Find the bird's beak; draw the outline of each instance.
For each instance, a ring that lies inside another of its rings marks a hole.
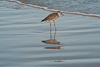
[[[60,14],[64,16],[62,13]]]

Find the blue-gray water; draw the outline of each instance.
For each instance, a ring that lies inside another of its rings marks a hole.
[[[57,27],[56,35],[55,33],[55,29],[53,23],[52,24],[52,29],[51,33],[53,37],[55,35],[55,37],[56,41],[61,43],[61,45],[55,44],[51,44],[43,43],[43,41],[50,40],[50,24],[45,22],[41,23],[41,20],[49,14],[52,12],[41,10],[43,9],[39,9],[24,5],[21,5],[14,2],[2,1],[0,1],[0,67],[100,67],[100,18],[95,17],[91,17],[78,15],[68,14],[64,14],[64,16],[60,16],[60,17],[56,22],[56,29]]]
[[[30,4],[28,3],[40,6],[46,7],[50,9],[52,9],[64,11],[74,12],[78,12],[88,14],[95,14],[100,15],[100,0],[18,0],[24,3]]]

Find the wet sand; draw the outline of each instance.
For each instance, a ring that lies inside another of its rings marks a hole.
[[[60,16],[60,18],[56,21],[56,25],[57,31],[55,31],[54,25],[52,22],[52,31],[50,31],[50,23],[45,22],[41,22],[41,20],[47,16],[48,14],[53,13],[49,11],[45,11],[41,9],[39,9],[24,5],[20,5],[16,3],[12,2],[4,1],[0,1],[2,2],[0,6],[0,67],[48,67],[46,66],[53,67],[99,67],[100,65],[100,18],[77,15],[67,14],[63,14],[66,16]],[[53,41],[53,42],[56,41],[55,43],[49,43]],[[49,42],[46,41],[50,40],[49,41]],[[57,43],[60,42],[60,44]]]

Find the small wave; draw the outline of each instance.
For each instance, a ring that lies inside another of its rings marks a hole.
[[[21,5],[31,6],[32,7],[42,9],[48,11],[55,12],[60,10],[48,9],[47,7],[43,7],[35,5],[23,3],[19,1],[15,0],[6,0],[10,2],[15,2]],[[80,15],[84,16],[95,17],[100,18],[100,15],[92,14],[88,14],[77,12],[71,12],[65,11],[61,11],[62,13],[71,14]]]

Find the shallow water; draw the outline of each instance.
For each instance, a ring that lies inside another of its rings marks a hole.
[[[99,67],[100,65],[100,18],[83,16],[77,15],[67,14],[63,14],[66,16],[60,16],[60,17],[56,22],[56,26],[57,30],[55,33],[55,29],[53,24],[53,22],[51,27],[52,31],[50,33],[50,27],[49,23],[43,22],[44,23],[39,22],[46,16],[52,12],[41,10],[43,9],[39,9],[24,5],[20,5],[14,2],[2,1],[0,1],[0,67],[45,67],[49,66],[50,67],[83,67]],[[43,43],[43,41],[50,40],[52,41],[54,38],[51,39],[50,36],[54,37],[55,35],[56,42],[60,42],[61,44],[62,45],[55,44],[51,44]]]
[[[40,6],[49,8],[50,9],[58,10],[65,11],[74,12],[78,12],[88,14],[95,14],[100,15],[100,0],[19,0],[17,1],[21,1],[21,2],[29,4],[29,3]]]

